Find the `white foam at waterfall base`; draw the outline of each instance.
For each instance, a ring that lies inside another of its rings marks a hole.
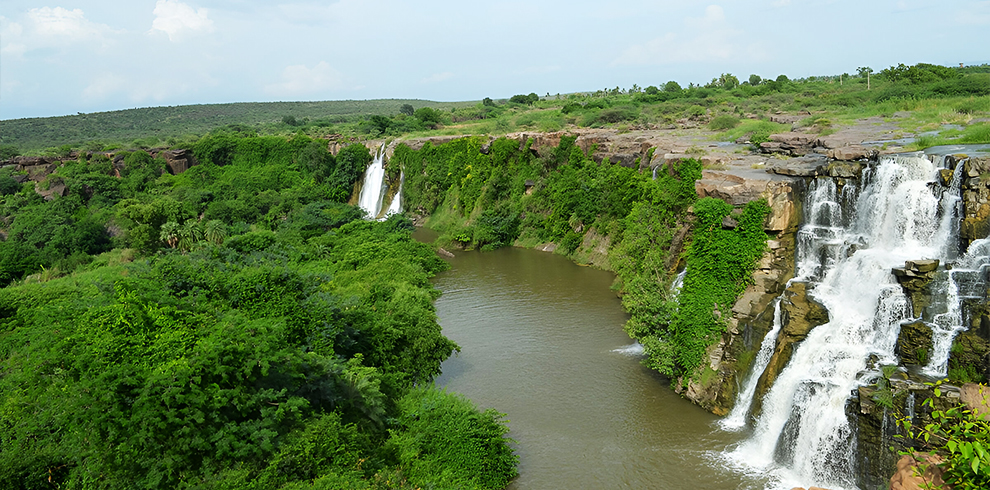
[[[884,362],[896,361],[894,347],[900,322],[908,316],[906,298],[890,271],[908,260],[936,258],[947,249],[951,231],[942,229],[953,220],[940,219],[940,202],[926,185],[935,179],[936,165],[920,155],[886,157],[873,169],[864,169],[861,190],[844,203],[833,183],[820,178],[809,192],[809,221],[801,228],[797,272],[810,282],[809,293],[829,310],[830,321],[813,329],[794,352],[792,358],[764,399],[763,408],[751,437],[726,454],[730,461],[751,471],[769,473],[775,488],[819,486],[835,490],[855,488],[853,473],[855,440],[844,409],[851,392],[874,376],[866,369],[869,356],[876,355]]]
[[[638,342],[634,342],[634,343],[626,346],[614,349],[610,352],[618,353],[623,355],[632,356],[641,356],[645,355],[645,349],[643,345]]]

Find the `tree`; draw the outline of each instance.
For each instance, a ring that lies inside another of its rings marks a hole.
[[[299,123],[294,116],[290,115],[287,115],[282,117],[282,122],[287,125],[292,126],[294,127],[299,125]]]
[[[413,116],[414,112],[414,108],[411,104],[405,103],[407,104],[402,104],[399,110],[400,113],[409,116]]]
[[[758,86],[762,82],[762,78],[758,75],[752,73],[749,77],[748,81],[749,81],[750,85],[754,86]]]
[[[0,145],[0,160],[8,160],[12,158],[20,155],[19,149],[13,145]]]
[[[659,93],[659,89],[655,86],[652,85],[647,87],[644,91],[647,95],[656,95]]]
[[[0,196],[2,196],[16,193],[21,189],[21,185],[16,180],[11,177],[7,175],[0,175]]]
[[[187,251],[191,249],[194,245],[202,240],[204,236],[202,226],[198,220],[191,219],[186,221],[182,227],[178,231],[179,242],[178,243],[179,248]]]
[[[682,87],[675,81],[668,81],[664,86],[664,91],[670,93],[679,93],[682,91]]]
[[[491,107],[495,107],[496,105],[494,101],[490,98],[489,97],[485,97],[482,102],[483,106]]]
[[[370,118],[370,122],[373,129],[379,133],[382,134],[386,133],[392,124],[392,120],[387,117],[379,115],[372,115]]]
[[[427,107],[419,108],[414,112],[414,116],[426,125],[435,128],[442,122],[442,117],[440,112],[434,109]]]
[[[710,84],[711,86],[720,87],[730,90],[739,86],[739,82],[738,78],[731,74],[723,73],[717,79],[713,79]]]

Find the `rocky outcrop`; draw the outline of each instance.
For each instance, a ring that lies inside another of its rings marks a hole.
[[[771,160],[767,162],[766,168],[766,172],[781,175],[797,177],[814,177],[820,175],[826,175],[822,169],[827,163],[827,156],[814,154],[801,157],[784,160]]]
[[[962,195],[965,214],[960,232],[961,238],[966,246],[973,241],[990,235],[990,156],[981,158],[970,158],[964,164],[963,170],[965,174],[962,181]],[[952,167],[956,157],[948,157],[947,166]]]
[[[760,149],[766,153],[781,153],[795,156],[799,156],[811,153],[818,138],[817,135],[797,132],[795,132],[770,135],[769,141],[760,144]]]
[[[923,310],[931,304],[931,294],[927,287],[934,278],[939,264],[939,260],[917,260],[906,262],[904,268],[893,268],[892,272],[912,304],[913,313],[915,318],[921,317]]]
[[[801,156],[815,153],[824,155],[833,160],[846,161],[866,160],[874,158],[879,154],[875,148],[868,148],[843,138],[820,137],[814,134],[793,131],[791,132],[770,135],[769,141],[760,144],[760,150],[766,153],[775,153],[796,156]]]
[[[932,339],[933,331],[928,325],[921,321],[901,324],[901,326],[896,346],[896,352],[899,357],[902,364],[907,365],[922,366],[927,365],[930,355],[932,351],[933,343]]]
[[[184,149],[178,149],[176,150],[167,150],[161,151],[158,155],[164,158],[169,173],[176,175],[183,173],[191,167],[197,164],[193,156],[191,151]]]
[[[897,461],[895,474],[889,480],[889,490],[925,490],[934,488],[948,490],[952,489],[946,485],[942,477],[943,469],[939,466],[945,459],[936,454],[919,453],[912,455],[904,455]]]

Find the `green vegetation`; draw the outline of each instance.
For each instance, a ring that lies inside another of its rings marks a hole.
[[[28,184],[0,197],[0,219],[9,235],[0,248],[0,391],[0,487],[13,489],[68,488],[349,488],[503,488],[516,472],[501,413],[477,410],[463,398],[431,387],[443,361],[458,347],[440,333],[433,304],[438,294],[428,279],[446,266],[431,247],[411,240],[412,222],[397,215],[384,222],[366,222],[361,211],[344,203],[371,157],[363,145],[348,146],[334,158],[323,143],[299,134],[288,139],[217,131],[199,140],[194,149],[201,164],[177,176],[162,173],[163,163],[140,151],[129,153],[118,166],[102,158],[68,162],[42,184],[65,186],[66,194],[45,202]]]
[[[942,395],[939,381],[933,385],[934,398],[927,398],[923,404],[924,409],[930,410],[930,422],[920,427],[913,426],[909,417],[900,419],[904,432],[917,443],[919,450],[933,451],[944,457],[945,461],[939,465],[944,471],[943,480],[954,489],[965,490],[984,489],[990,487],[990,422],[976,410],[972,410],[962,405],[942,409],[938,407]],[[908,451],[919,461],[923,461],[916,451]]]

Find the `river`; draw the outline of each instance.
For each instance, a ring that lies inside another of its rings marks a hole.
[[[564,257],[532,250],[509,248],[491,252],[460,252],[449,260],[452,269],[438,275],[433,283],[444,293],[435,305],[445,335],[457,342],[463,350],[442,365],[443,373],[435,383],[464,395],[483,408],[492,407],[506,414],[520,460],[520,476],[508,487],[514,490],[572,488],[619,489],[624,488],[732,490],[763,488],[763,482],[723,467],[720,456],[724,450],[746,434],[724,432],[714,426],[717,417],[682,399],[668,387],[669,382],[642,365],[622,327],[627,318],[619,300],[610,289],[614,274],[574,264]],[[421,231],[418,238],[430,238]]]

